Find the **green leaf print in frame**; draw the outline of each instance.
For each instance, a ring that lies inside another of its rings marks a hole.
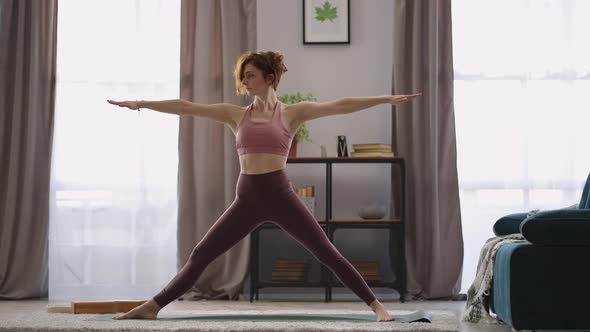
[[[337,17],[337,8],[332,6],[329,1],[325,1],[322,7],[315,7],[316,16],[315,18],[317,21],[324,22],[325,20],[329,20],[333,22]]]
[[[303,8],[303,44],[350,44],[350,0],[302,0]]]

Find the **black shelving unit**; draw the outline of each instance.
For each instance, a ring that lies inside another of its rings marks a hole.
[[[404,226],[405,220],[405,166],[404,159],[400,157],[370,157],[365,158],[349,157],[302,157],[298,158],[288,158],[286,163],[301,164],[326,164],[326,208],[325,220],[317,220],[333,244],[334,232],[339,229],[387,229],[391,232],[395,231],[400,233],[399,251],[401,259],[397,262],[399,274],[394,282],[388,282],[366,281],[370,287],[381,287],[392,288],[400,292],[400,301],[404,303],[404,295],[406,291],[406,274]],[[401,210],[398,218],[369,221],[360,219],[346,220],[337,220],[332,218],[332,165],[339,163],[385,163],[399,166],[401,173]],[[311,282],[307,281],[297,282],[275,282],[259,280],[259,233],[266,229],[281,229],[276,224],[267,222],[258,226],[251,234],[250,271],[250,303],[255,297],[257,301],[259,297],[259,289],[270,287],[323,287],[325,291],[325,302],[332,301],[332,287],[345,287],[326,266],[321,265],[321,282]]]

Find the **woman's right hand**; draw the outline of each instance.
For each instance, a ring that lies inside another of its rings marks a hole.
[[[111,104],[116,105],[120,107],[125,107],[133,110],[137,110],[139,108],[137,102],[138,101],[120,101],[106,100]]]

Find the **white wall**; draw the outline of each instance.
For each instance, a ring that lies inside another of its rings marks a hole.
[[[349,96],[371,96],[391,94],[393,2],[389,0],[350,0],[351,43],[347,45],[303,45],[302,19],[303,9],[301,0],[257,0],[258,50],[278,50],[285,53],[285,63],[288,70],[281,79],[276,95],[300,92],[304,94],[311,93],[320,101],[328,101]],[[386,164],[335,164],[333,168],[333,218],[358,218],[356,210],[365,203],[379,201],[389,207],[390,193],[390,166]],[[336,139],[338,135],[346,135],[348,144],[348,152],[352,152],[352,144],[363,143],[380,143],[391,144],[391,105],[379,105],[354,113],[317,119],[307,123],[312,141],[327,147],[328,156],[337,156]],[[381,271],[385,280],[391,280],[393,276],[390,270],[386,230],[340,230],[335,233],[335,244],[342,254],[351,259],[378,259],[382,262]],[[288,173],[295,187],[314,184],[316,191],[316,218],[321,219],[325,218],[325,166],[316,164],[287,164]],[[311,257],[294,242],[286,241],[282,231],[269,232],[262,236],[263,273],[269,273],[273,258],[283,255],[287,257]],[[298,146],[298,156],[320,156],[319,146],[304,142]],[[323,289],[317,289],[318,299],[323,298]],[[345,294],[353,294],[345,290]]]

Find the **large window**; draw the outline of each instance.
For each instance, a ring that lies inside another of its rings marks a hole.
[[[590,1],[549,1],[505,0],[499,1],[453,0],[454,82],[459,182],[465,247],[463,291],[467,290],[474,278],[480,250],[486,239],[493,236],[492,225],[502,215],[536,209],[562,208],[579,202],[582,187],[590,170],[590,154],[587,149],[590,138],[590,101],[587,97],[590,86],[590,26]]]
[[[178,116],[150,111],[139,112],[110,105],[106,100],[173,99],[179,96],[180,4],[177,0],[122,0],[104,1],[60,0],[58,14],[57,87],[51,183],[49,282],[49,298],[51,302],[91,299],[144,298],[160,290],[176,272],[176,219],[177,207],[176,188],[178,157]]]

